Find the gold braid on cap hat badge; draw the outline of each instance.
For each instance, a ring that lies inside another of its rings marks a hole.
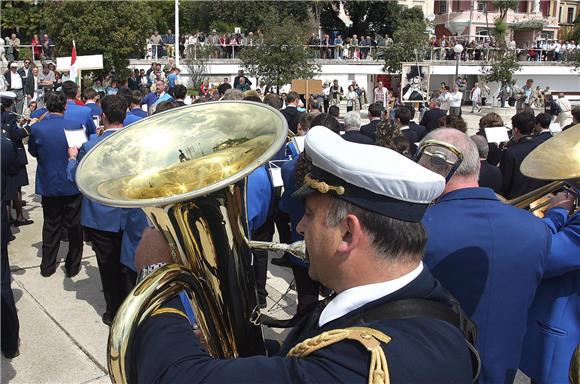
[[[345,192],[345,188],[342,186],[334,186],[330,185],[325,182],[320,181],[313,179],[309,174],[304,177],[305,182],[310,188],[314,189],[323,194],[333,191],[338,195],[343,195]]]

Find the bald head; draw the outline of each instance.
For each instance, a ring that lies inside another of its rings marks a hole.
[[[463,155],[463,160],[450,181],[452,181],[457,178],[475,178],[476,183],[479,176],[480,164],[478,150],[475,143],[464,133],[456,129],[448,128],[440,128],[429,133],[423,140],[428,140],[432,139],[444,142],[452,145],[458,149]],[[456,158],[448,149],[442,147],[437,150],[441,152],[448,158]],[[429,163],[423,166],[429,167]],[[431,169],[436,172],[438,170],[433,169]]]

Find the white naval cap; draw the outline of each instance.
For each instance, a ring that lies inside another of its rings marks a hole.
[[[317,126],[310,129],[305,140],[305,154],[312,163],[312,170],[305,178],[305,183],[293,196],[301,198],[314,193],[331,193],[335,197],[340,198],[360,207],[386,216],[405,221],[420,221],[428,205],[444,191],[445,180],[442,176],[427,169],[408,158],[392,150],[378,146],[348,142],[325,127]]]
[[[11,91],[0,91],[0,98],[3,99],[13,100],[17,98],[17,96],[15,92]]]

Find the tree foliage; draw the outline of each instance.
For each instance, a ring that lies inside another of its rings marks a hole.
[[[304,49],[303,45],[306,40],[309,31],[303,25],[293,18],[288,17],[280,19],[278,15],[270,14],[266,18],[263,41],[253,47],[246,47],[241,53],[242,66],[250,76],[254,76],[270,85],[282,86],[289,83],[294,79],[309,79],[319,72],[320,68],[310,60],[309,51]]]
[[[146,41],[154,27],[150,14],[149,4],[145,2],[122,2],[90,1],[65,1],[61,2],[46,3],[44,17],[48,27],[49,34],[53,37],[61,55],[70,54],[73,39],[76,41],[77,55],[103,54],[104,66],[108,69],[114,67],[119,75],[124,77],[128,76],[129,57],[137,57],[143,54]]]
[[[507,13],[509,9],[516,10],[518,6],[519,2],[519,0],[493,0],[492,2],[494,6],[499,12],[499,18],[505,20]]]
[[[345,24],[338,18],[339,8],[339,1],[321,1],[320,8],[321,9],[320,22],[323,29],[331,31],[336,29],[344,35],[376,35],[376,34],[393,36],[396,30],[409,22],[422,22],[424,18],[423,12],[418,8],[407,8],[399,4],[395,1],[344,1],[344,8],[353,23],[351,27],[347,28]]]
[[[503,54],[498,57],[493,58],[489,61],[482,63],[482,67],[480,71],[482,74],[484,79],[489,82],[497,82],[501,84],[501,86],[512,85],[516,82],[513,79],[513,74],[521,68],[521,66],[518,62],[515,53],[506,50]]]
[[[422,19],[421,21],[412,21],[398,27],[393,36],[393,43],[386,48],[384,54],[385,61],[384,72],[396,73],[400,71],[402,62],[413,62],[417,60],[421,61],[429,52],[428,36],[425,30],[425,23]]]
[[[46,25],[42,11],[44,7],[44,3],[41,1],[36,3],[36,4],[31,1],[22,1],[14,2],[4,1],[0,3],[2,7],[0,14],[0,22],[3,30],[8,30],[15,31],[22,36],[30,37],[34,34],[45,29]]]
[[[234,33],[234,27],[239,27],[244,31],[256,31],[265,27],[267,23],[266,15],[273,13],[280,19],[291,17],[297,20],[305,20],[310,16],[307,2],[281,1],[237,1],[185,1],[181,3],[180,14],[180,28],[187,33],[192,33],[200,31],[209,31],[214,28],[220,32]]]

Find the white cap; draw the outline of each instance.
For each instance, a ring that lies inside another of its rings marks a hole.
[[[408,158],[392,150],[378,146],[348,142],[325,127],[317,126],[310,129],[305,140],[305,154],[311,160],[313,167],[304,186],[295,193],[298,198],[313,193],[332,193],[334,197],[341,198],[361,207],[383,215],[406,221],[419,221],[428,205],[443,192],[445,185],[445,178],[427,169]],[[322,183],[327,187],[319,187]]]

